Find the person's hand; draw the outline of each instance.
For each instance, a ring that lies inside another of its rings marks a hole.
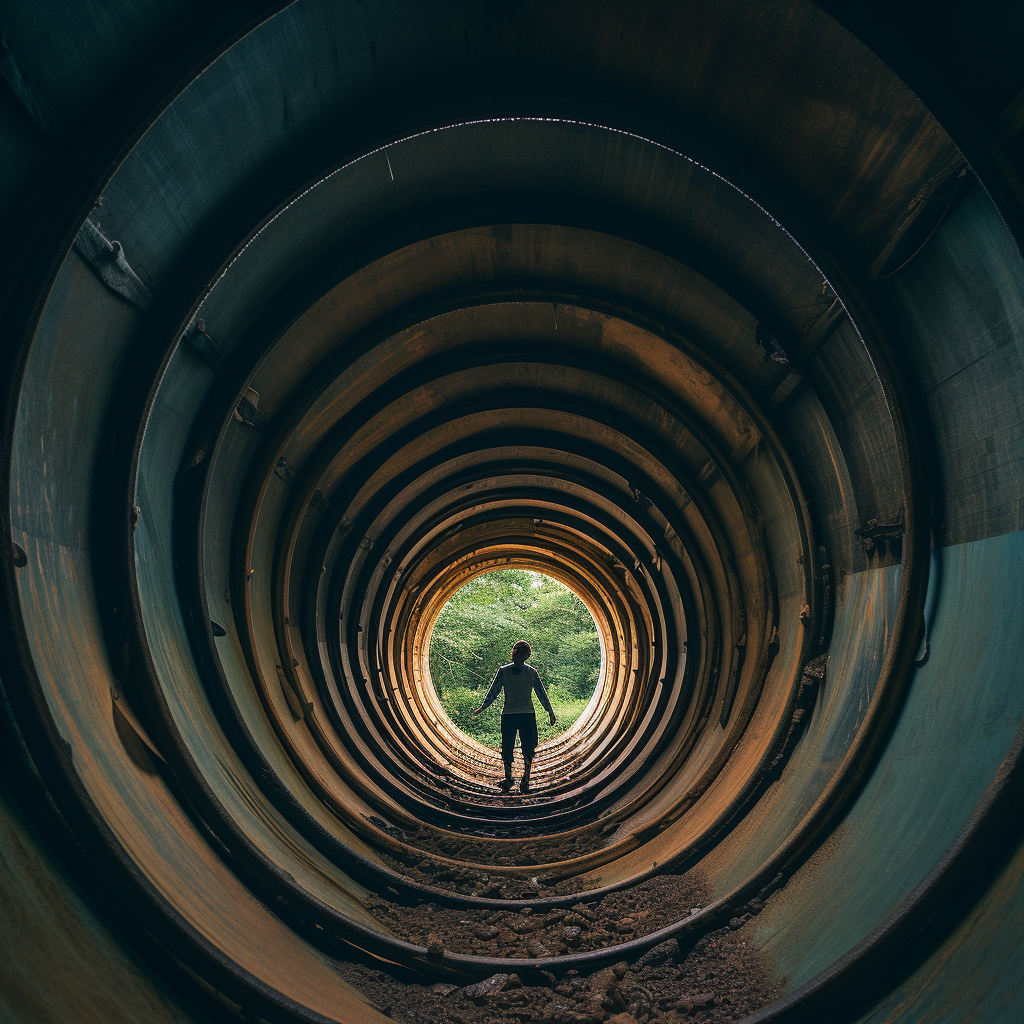
[[[478,715],[484,710],[483,706],[480,706],[472,712],[473,716]]]
[[[549,715],[549,724],[553,727],[556,723],[556,716],[554,712],[550,710]]]

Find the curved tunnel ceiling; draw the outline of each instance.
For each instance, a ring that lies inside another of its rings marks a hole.
[[[816,6],[626,5],[437,9],[397,4],[353,8],[301,1],[250,22],[226,12],[85,139],[8,296],[4,491],[8,726],[22,775],[73,837],[98,903],[146,936],[147,954],[191,991],[218,992],[241,1012],[272,1020],[383,1020],[338,974],[335,962],[369,957],[436,979],[596,968],[635,958],[669,938],[698,939],[739,918],[781,994],[749,1020],[804,1020],[844,1004],[849,1019],[995,1019],[1019,1001],[1019,774],[1023,605],[1022,263],[986,164],[856,37]],[[596,620],[604,653],[600,686],[580,722],[540,748],[530,795],[495,797],[501,760],[448,721],[429,682],[429,630],[446,599],[473,575],[510,564],[544,572],[576,590]],[[649,935],[522,960],[427,948],[373,916],[375,893],[471,910],[569,907],[667,871],[698,881],[707,899]],[[79,63],[46,64],[45,16],[11,28],[5,79],[38,131],[61,153],[59,110],[72,111],[103,33],[82,34]]]

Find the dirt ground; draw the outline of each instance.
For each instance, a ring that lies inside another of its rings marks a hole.
[[[448,908],[429,903],[406,907],[380,899],[370,899],[365,903],[371,912],[392,934],[426,947],[432,940],[455,952],[481,956],[526,957],[557,955],[567,952],[591,950],[643,936],[684,917],[708,902],[703,886],[691,877],[665,874],[654,877],[630,889],[609,894],[596,903],[536,912],[528,908],[518,911]],[[512,880],[515,896],[539,894],[518,880]],[[509,888],[509,879],[498,879],[499,891]]]
[[[523,878],[488,874],[483,868],[458,867],[448,867],[427,859],[407,859],[403,861],[381,854],[382,859],[402,875],[416,883],[443,889],[457,894],[506,900],[517,899],[534,899],[544,895],[565,895],[579,891],[584,886],[575,878],[556,880],[546,875],[530,876]],[[525,863],[524,859],[520,858],[519,864]]]
[[[618,827],[618,823],[608,823],[602,828],[584,829],[572,834],[554,836],[534,835],[527,824],[515,822],[516,842],[501,843],[492,841],[508,834],[510,830],[507,824],[495,826],[490,832],[479,831],[480,838],[458,833],[447,835],[436,830],[422,829],[413,836],[373,816],[369,821],[403,843],[407,843],[419,852],[400,861],[392,856],[384,858],[398,870],[423,884],[444,884],[446,888],[469,895],[482,895],[477,881],[487,866],[513,866],[553,864],[563,861],[570,861],[604,847]],[[460,872],[442,867],[431,857],[444,857],[480,865],[480,869],[464,869]],[[528,842],[528,849],[523,848],[524,837]]]
[[[584,976],[572,969],[558,976],[549,972],[498,974],[477,983],[461,986],[450,983],[407,983],[385,972],[360,965],[344,965],[343,976],[394,1020],[415,1024],[490,1024],[538,1022],[542,1024],[672,1024],[683,1021],[739,1021],[774,998],[763,963],[749,944],[749,914],[681,949],[676,940],[665,941],[637,958]],[[698,877],[663,874],[597,901],[547,911],[449,908],[427,903],[409,907],[372,897],[365,904],[391,933],[433,950],[509,958],[537,958],[602,948],[645,935],[684,917],[708,901],[708,892]]]
[[[727,928],[699,940],[690,950],[681,951],[674,939],[655,947],[634,964],[623,962],[586,976],[570,970],[561,979],[546,973],[538,983],[524,984],[516,974],[497,974],[481,982],[461,987],[449,983],[405,984],[385,972],[358,965],[343,966],[344,979],[367,995],[388,1017],[409,1024],[660,1024],[739,1021],[774,998],[762,962],[747,941],[745,926],[733,932]]]

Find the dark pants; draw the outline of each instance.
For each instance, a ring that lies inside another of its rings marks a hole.
[[[506,762],[511,762],[513,755],[517,731],[520,739],[524,760],[532,760],[538,741],[538,733],[535,713],[502,714],[501,721],[502,758]]]

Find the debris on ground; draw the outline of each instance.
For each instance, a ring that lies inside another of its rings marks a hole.
[[[692,910],[709,902],[703,883],[694,876],[665,874],[655,876],[629,889],[609,893],[598,901],[541,911],[527,907],[520,910],[453,908],[428,903],[408,907],[371,896],[365,905],[391,934],[418,945],[428,946],[431,936],[439,936],[447,950],[465,954],[501,957],[536,957],[599,949],[650,934],[689,915]],[[495,877],[496,889],[507,899],[537,898],[547,893],[523,880]]]
[[[353,964],[339,965],[345,980],[368,996],[386,1015],[405,1024],[643,1024],[682,1024],[686,1022],[721,1022],[741,1020],[774,998],[763,962],[748,941],[748,927],[733,931],[724,927],[683,951],[674,939],[654,948],[633,964],[624,961],[585,976],[571,969],[559,977],[546,972],[537,979],[522,979],[516,974],[498,973],[480,981],[457,988],[450,983],[405,984],[384,971]]]

